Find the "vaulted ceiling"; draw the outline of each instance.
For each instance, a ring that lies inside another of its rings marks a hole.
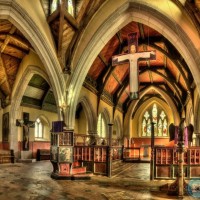
[[[114,35],[106,45],[100,51],[93,63],[83,85],[98,95],[99,99],[103,99],[109,103],[125,112],[133,100],[129,98],[129,63],[112,67],[112,56],[118,54],[127,53],[128,46],[127,35],[132,32],[137,32],[139,37],[139,51],[145,51],[156,50],[156,60],[148,61],[138,61],[139,79],[139,92],[141,97],[138,104],[138,107],[153,96],[165,101],[164,97],[157,92],[156,88],[160,90],[171,98],[178,109],[187,103],[188,99],[193,98],[193,90],[195,86],[191,73],[185,61],[173,45],[157,31],[143,24],[136,22],[131,22]],[[46,0],[41,0],[41,5],[43,8],[56,45],[58,58],[65,56],[66,63],[61,63],[63,71],[70,74],[70,70],[69,63],[75,46],[81,31],[85,28],[89,21],[105,0],[81,0],[76,2],[75,17],[72,17],[65,8],[65,5],[61,4],[52,14],[50,11],[50,1]],[[20,31],[11,23],[7,20],[0,20],[0,97],[2,100],[2,106],[5,107],[9,102],[13,87],[20,64],[24,57],[28,54],[32,47]],[[22,100],[22,105],[34,107],[47,110],[56,111],[56,103],[51,89],[47,81],[38,75],[34,75],[29,83]],[[173,0],[185,13],[191,17],[192,21],[200,34],[200,14],[199,9],[200,1],[187,0],[184,6],[179,0]],[[141,96],[144,91],[146,91],[145,95]],[[154,85],[154,89],[148,89]]]
[[[128,46],[127,35],[132,32],[136,32],[139,33],[139,52],[155,50],[156,52],[156,60],[146,61],[138,61],[139,79],[139,92],[140,94],[147,89],[148,91],[140,100],[141,103],[152,97],[157,97],[165,102],[165,99],[154,89],[148,90],[149,86],[154,86],[154,88],[158,88],[171,97],[175,105],[180,109],[186,104],[188,99],[192,97],[192,87],[193,79],[191,73],[182,57],[175,48],[169,41],[156,31],[142,24],[134,22],[131,22],[117,33],[105,46],[101,51],[88,72],[88,76],[94,81],[98,92],[98,95],[107,97],[116,107],[119,103],[125,111],[129,106],[132,101],[135,101],[130,98],[129,90],[130,86],[129,81],[129,76],[130,72],[129,67],[129,63],[118,65],[113,67],[111,62],[113,55],[127,53]]]

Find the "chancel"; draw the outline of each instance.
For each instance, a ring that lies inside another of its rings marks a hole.
[[[98,199],[186,199],[200,198],[200,86],[199,82],[200,72],[200,7],[199,0],[89,0],[0,0],[0,100],[1,104],[0,113],[1,124],[0,135],[0,199],[18,200],[25,199]]]

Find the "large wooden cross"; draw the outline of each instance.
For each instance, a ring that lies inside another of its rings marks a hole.
[[[29,149],[29,128],[34,128],[35,126],[35,122],[33,121],[29,121],[29,113],[25,113],[24,111],[23,116],[23,120],[17,119],[16,122],[16,126],[24,127],[23,128],[23,149],[21,150],[25,151],[28,151]]]
[[[128,34],[128,54],[126,54],[116,55],[112,57],[112,66],[114,66],[122,64],[129,62],[130,66],[130,98],[133,99],[138,99],[139,97],[139,78],[138,61],[141,60],[154,60],[156,59],[156,55],[155,51],[152,51],[138,52],[138,37],[137,33],[132,33]]]

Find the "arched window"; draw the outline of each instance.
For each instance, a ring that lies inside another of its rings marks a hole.
[[[38,118],[37,117],[35,124],[35,137],[38,138],[43,138],[43,125],[40,119]]]
[[[68,13],[72,15],[73,17],[74,15],[74,9],[73,0],[68,0],[67,5],[67,7]]]
[[[51,10],[51,14],[52,13],[58,8],[59,0],[52,0],[51,7],[50,12]]]
[[[151,135],[151,131],[152,121],[154,124],[154,135],[158,137],[164,137],[168,136],[168,129],[167,131],[168,122],[167,117],[164,111],[158,106],[155,103],[145,111],[143,116],[142,119],[142,137],[150,137]]]
[[[105,120],[102,114],[100,112],[98,119],[97,128],[97,132],[100,137],[106,137],[106,125]]]

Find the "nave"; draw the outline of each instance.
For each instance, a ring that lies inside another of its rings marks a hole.
[[[113,172],[112,179],[105,176],[95,175],[91,177],[91,180],[77,180],[73,181],[69,180],[55,180],[49,177],[52,171],[52,164],[48,161],[38,161],[40,162],[28,163],[24,163],[4,164],[0,166],[0,177],[1,181],[0,190],[0,199],[3,200],[71,200],[89,200],[93,199],[98,200],[150,200],[178,199],[178,197],[168,196],[165,191],[159,191],[159,187],[167,183],[171,183],[171,181],[149,181],[149,163],[126,163],[122,165],[118,165],[121,170],[117,170],[117,173]],[[186,200],[190,200],[195,199],[190,196],[185,195],[183,199]]]

